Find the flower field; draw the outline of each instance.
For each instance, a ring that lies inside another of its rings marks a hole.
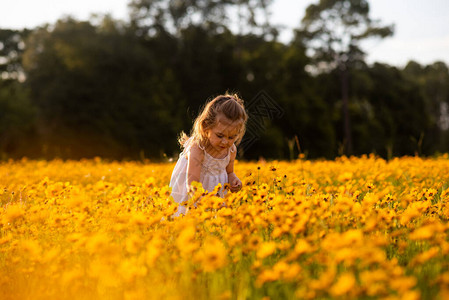
[[[189,203],[190,209],[185,217],[171,218],[177,207],[171,200],[168,184],[174,163],[106,162],[99,159],[76,161],[12,161],[0,163],[0,299],[423,299],[449,299],[449,157],[444,155],[436,158],[403,157],[388,161],[372,156],[354,158],[340,157],[333,161],[311,161],[300,159],[290,162],[236,162],[235,170],[245,186],[240,192],[227,194],[224,200],[203,192],[199,186]]]

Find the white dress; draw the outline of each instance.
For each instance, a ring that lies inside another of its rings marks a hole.
[[[172,189],[171,195],[178,204],[179,202],[178,212],[174,215],[178,217],[180,213],[185,214],[187,209],[182,203],[188,200],[187,185],[187,176],[188,158],[192,144],[192,139],[190,138],[186,143],[183,151],[180,155],[178,160],[174,168],[169,185]],[[204,157],[201,168],[200,181],[207,192],[211,192],[220,183],[223,187],[228,181],[228,176],[226,170],[226,168],[229,163],[231,150],[229,150],[227,156],[221,159],[215,158],[206,152],[205,149],[200,147],[204,152]],[[222,198],[224,196],[223,189],[220,189],[219,194]]]

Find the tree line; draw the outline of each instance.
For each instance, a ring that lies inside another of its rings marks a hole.
[[[301,152],[311,158],[331,158],[341,155],[358,155],[373,153],[386,158],[405,155],[431,155],[449,150],[449,68],[443,61],[424,66],[412,61],[402,68],[382,63],[367,64],[360,42],[369,38],[383,38],[393,34],[394,27],[369,19],[369,3],[365,0],[350,1],[346,0],[321,1],[308,7],[305,16],[290,42],[279,42],[279,28],[269,22],[269,10],[272,0],[214,1],[135,0],[130,2],[130,21],[115,20],[106,15],[82,21],[68,17],[37,28],[20,30],[0,29],[0,158],[78,158],[100,156],[113,159],[164,159],[175,156],[180,151],[176,138],[182,130],[188,132],[197,113],[207,99],[227,91],[239,93],[249,107],[250,120],[248,137],[253,140],[239,151],[243,159],[274,158],[296,158]],[[265,108],[266,100],[279,114],[256,115]],[[237,29],[230,30],[237,23]]]

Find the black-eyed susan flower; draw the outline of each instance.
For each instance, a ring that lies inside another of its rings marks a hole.
[[[219,240],[211,237],[206,239],[200,251],[196,254],[195,259],[201,264],[203,272],[212,272],[223,267],[228,264],[227,255],[227,251],[223,244]]]
[[[258,259],[262,259],[273,254],[276,250],[277,246],[275,242],[263,242],[258,248],[257,253],[256,251],[256,256]]]
[[[338,278],[335,284],[331,287],[329,291],[332,296],[337,297],[341,297],[345,295],[350,293],[354,288],[356,284],[356,280],[354,275],[350,272],[346,272],[346,273],[341,274]]]

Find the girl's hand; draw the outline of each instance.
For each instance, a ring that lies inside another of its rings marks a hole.
[[[228,174],[228,179],[230,186],[231,193],[232,192],[238,192],[242,187],[242,183],[239,178],[234,174],[236,173],[232,173]]]

